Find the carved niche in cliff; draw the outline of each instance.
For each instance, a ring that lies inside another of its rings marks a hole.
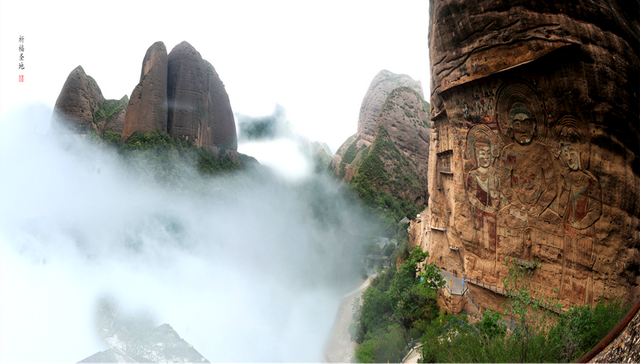
[[[594,263],[597,240],[593,225],[602,215],[602,193],[598,179],[588,170],[590,149],[589,135],[582,122],[572,115],[561,117],[551,129],[548,125],[542,99],[530,85],[523,81],[509,81],[498,89],[494,112],[488,114],[487,122],[476,123],[467,131],[465,155],[467,159],[465,175],[466,201],[470,210],[473,224],[472,240],[465,242],[466,251],[473,254],[486,264],[492,262],[494,274],[506,270],[505,259],[516,258],[526,262],[536,261],[562,267],[557,282],[546,282],[547,286],[560,287],[559,298],[569,294],[573,300],[588,302],[592,301],[593,280],[591,271]]]

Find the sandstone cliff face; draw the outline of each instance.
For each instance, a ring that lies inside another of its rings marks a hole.
[[[429,105],[423,99],[419,82],[413,80],[407,76],[394,74],[383,70],[374,79],[364,99],[356,134],[347,139],[332,158],[331,171],[348,184],[357,173],[362,174],[374,187],[387,192],[399,199],[407,199],[416,204],[427,204],[427,165],[430,139],[429,122]],[[390,87],[409,83],[418,89],[407,86]],[[369,118],[374,112],[376,116],[372,125]],[[378,102],[383,95],[383,101]]]
[[[143,60],[140,81],[133,91],[127,109],[125,117],[124,126],[122,130],[122,141],[126,140],[134,131],[145,132],[158,130],[167,133],[167,115],[168,111],[167,100],[167,81],[168,63],[166,47],[163,42],[155,42],[147,51]]]
[[[208,78],[205,64],[200,54],[188,42],[182,42],[172,49],[168,57],[168,80],[167,95],[169,103],[168,122],[168,128],[170,136],[184,138],[193,142],[198,146],[202,146],[205,138],[211,134],[207,130]]]
[[[388,96],[381,109],[376,122],[376,134],[368,154],[358,168],[358,172],[363,173],[368,180],[377,188],[385,191],[400,199],[406,199],[419,205],[427,204],[427,165],[429,153],[429,147],[430,131],[428,123],[428,106],[419,93],[414,89],[407,87],[400,87],[393,90]]]
[[[92,132],[103,133],[107,131],[121,133],[123,128],[128,99],[126,95],[119,100],[105,100],[96,81],[85,73],[82,67],[78,66],[69,75],[57,100],[52,117],[53,131],[68,131],[74,134],[85,135]]]
[[[347,139],[333,156],[330,169],[335,175],[346,183],[348,183],[353,177],[357,168],[368,154],[370,150],[371,143],[364,140],[360,134],[356,133]]]
[[[97,84],[94,79],[86,75],[82,67],[78,66],[69,75],[59,95],[54,108],[53,119],[53,127],[57,129],[58,127],[63,125],[73,133],[80,134],[86,134],[97,129],[93,121],[93,115],[100,107],[105,100]]]
[[[94,80],[85,74],[81,66],[71,72],[56,103],[53,119],[54,128],[65,123],[74,133],[85,134],[95,131],[101,133],[108,131],[122,133],[122,143],[135,132],[161,131],[193,142],[195,146],[208,148],[214,155],[218,155],[221,149],[237,151],[237,139],[235,122],[228,95],[220,78],[211,64],[202,58],[198,52],[187,42],[180,43],[168,55],[165,45],[161,42],[156,42],[147,51],[142,63],[140,80],[133,90],[130,99],[125,96],[120,100],[105,100]]]
[[[210,133],[208,145],[212,145],[229,149],[237,150],[237,136],[234,118],[228,95],[220,78],[214,68],[207,60],[204,61],[206,68],[208,81],[207,108],[207,129]]]
[[[424,98],[422,87],[420,82],[413,79],[406,75],[398,75],[386,70],[381,70],[373,79],[362,102],[358,122],[358,134],[367,142],[372,143],[376,132],[376,122],[381,108],[390,92],[396,88],[406,86],[414,89]]]
[[[623,298],[628,303],[639,298],[640,185],[639,130],[640,30],[637,5],[623,11],[622,1],[559,1],[552,4],[497,1],[444,0],[431,2],[429,43],[432,68],[431,116],[433,121],[429,166],[430,222],[429,249],[440,267],[500,287],[507,274],[505,259],[517,258],[523,264],[535,260],[543,264],[535,270],[532,289],[549,298],[559,298],[563,304],[592,304],[603,298]]]
[[[208,62],[187,42],[180,43],[167,55],[166,48],[162,42],[156,42],[147,52],[143,61],[140,83],[134,88],[128,108],[122,137],[123,141],[135,131],[143,132],[157,130],[169,133],[170,136],[183,138],[192,142],[197,146],[207,148],[217,156],[219,147],[237,151],[237,140],[235,123],[229,99],[223,84],[213,66]]]

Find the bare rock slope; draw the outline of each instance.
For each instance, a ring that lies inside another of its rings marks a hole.
[[[155,42],[147,51],[143,60],[140,80],[138,84],[134,89],[128,105],[125,117],[125,122],[122,131],[122,137],[124,141],[135,131],[141,132],[154,131],[158,130],[167,133],[167,63],[168,65],[166,46],[161,42]]]
[[[100,133],[107,131],[122,133],[122,143],[135,132],[159,131],[191,141],[195,146],[207,148],[216,156],[222,148],[237,151],[237,139],[235,122],[228,95],[220,78],[212,65],[201,57],[200,53],[187,42],[179,43],[168,55],[164,43],[156,42],[147,51],[142,63],[140,80],[133,90],[130,99],[125,96],[120,100],[105,100],[95,80],[85,74],[81,66],[71,72],[57,100],[53,117],[54,126],[66,125],[74,134],[86,134],[94,131]]]
[[[210,363],[195,348],[179,336],[175,330],[168,324],[163,324],[150,331],[131,340],[111,340],[112,347],[104,351],[92,355],[80,361],[79,363],[165,363]]]
[[[78,65],[69,75],[56,101],[52,118],[52,127],[58,131],[68,131],[75,134],[87,134],[93,132],[115,131],[119,133],[122,128],[127,103],[128,99],[126,95],[121,100],[105,100],[97,83],[92,77],[87,75],[82,67]]]
[[[235,124],[228,96],[220,79],[212,65],[201,57],[199,53],[188,42],[181,42],[168,54],[168,76],[167,97],[169,105],[168,112],[168,132],[173,137],[180,137],[193,141],[196,146],[211,147],[221,147],[236,150],[237,146]]]
[[[358,132],[346,140],[333,157],[331,168],[332,172],[347,183],[358,175],[376,188],[388,192],[399,200],[406,199],[419,205],[427,203],[427,166],[430,140],[429,117],[429,105],[423,98],[420,83],[404,75],[396,75],[387,71],[382,71],[375,77],[363,102],[358,125]],[[376,115],[372,120],[371,115]]]
[[[168,121],[169,134],[173,137],[181,137],[193,141],[196,145],[201,146],[205,143],[206,136],[210,135],[207,129],[207,96],[208,87],[206,67],[201,55],[187,42],[182,42],[172,49],[168,57],[168,79],[167,96],[169,104]]]
[[[376,126],[378,115],[388,95],[396,88],[406,86],[416,90],[421,96],[423,93],[421,83],[406,75],[399,75],[386,70],[382,70],[373,79],[364,97],[361,105],[358,123],[358,132],[364,140],[372,143],[376,132]]]

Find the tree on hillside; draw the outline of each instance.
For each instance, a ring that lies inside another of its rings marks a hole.
[[[412,250],[406,262],[397,268],[393,266],[385,271],[381,271],[362,296],[362,304],[358,301],[354,303],[354,320],[349,329],[352,340],[360,345],[356,350],[356,360],[363,362],[374,362],[395,361],[402,350],[411,339],[420,337],[427,326],[437,317],[439,310],[437,304],[436,288],[444,286],[444,280],[434,264],[426,265],[427,270],[421,274],[417,264],[424,262],[429,254],[418,247]]]
[[[560,308],[555,302],[550,302],[530,291],[530,286],[533,270],[519,265],[513,260],[508,262],[510,276],[504,281],[508,299],[505,317],[514,317],[512,329],[508,332],[500,313],[489,310],[483,312],[483,319],[472,325],[467,324],[465,315],[442,315],[430,323],[422,337],[423,362],[567,362],[574,361],[589,350],[603,338],[627,312],[628,308],[622,308],[619,302],[607,303],[602,299],[595,307],[583,306],[574,306],[568,311],[556,315],[543,307]]]

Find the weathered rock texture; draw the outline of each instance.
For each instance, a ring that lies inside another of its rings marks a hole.
[[[225,90],[224,85],[214,68],[208,61],[204,60],[206,69],[208,82],[207,97],[207,128],[210,140],[208,144],[233,150],[237,150],[237,136],[234,118],[228,95]]]
[[[107,350],[92,355],[80,361],[79,363],[138,363],[142,362],[149,363],[210,363],[195,348],[179,336],[175,330],[168,324],[163,324],[130,340],[118,340],[117,338],[108,342],[113,345]],[[128,331],[123,334],[127,335]]]
[[[380,111],[388,95],[396,88],[406,86],[415,90],[423,97],[423,91],[420,81],[416,81],[406,75],[398,75],[386,70],[382,70],[373,79],[362,102],[359,116],[357,133],[365,140],[372,143],[375,136],[377,119]]]
[[[94,131],[102,133],[109,131],[121,132],[124,119],[124,113],[128,99],[126,95],[120,100],[105,100],[99,87],[94,79],[86,74],[81,66],[77,66],[69,75],[56,101],[52,117],[52,127],[57,131],[68,131],[75,134],[85,135]]]
[[[122,143],[135,132],[161,131],[190,141],[199,147],[206,147],[215,155],[219,154],[221,148],[234,151],[238,149],[235,122],[229,99],[223,84],[213,66],[201,57],[199,53],[187,42],[179,43],[168,55],[164,43],[156,42],[147,51],[143,59],[140,80],[133,90],[130,100],[126,96],[119,100],[105,100],[95,80],[85,74],[81,66],[71,72],[57,100],[53,118],[54,126],[66,124],[73,133],[85,134],[95,131],[101,133],[108,131],[122,133]]]
[[[168,57],[168,81],[167,94],[169,102],[168,123],[169,134],[173,137],[181,137],[193,142],[198,146],[202,146],[205,139],[210,139],[210,130],[207,130],[208,78],[205,64],[199,53],[188,42],[182,42],[173,48]]]
[[[123,312],[122,308],[119,303],[109,298],[103,298],[98,301],[97,311],[94,322],[99,336],[110,348],[83,359],[80,363],[174,363],[205,363],[209,362],[191,345],[179,336],[177,332],[167,323],[156,327],[149,316],[139,313],[134,315]]]
[[[640,132],[639,127],[640,33],[638,5],[615,1],[580,1],[534,2],[445,0],[431,2],[429,43],[432,68],[431,118],[434,123],[429,154],[430,229],[428,248],[440,267],[501,288],[508,271],[504,259],[517,257],[522,262],[537,260],[542,265],[535,269],[532,290],[550,298],[557,298],[565,305],[592,304],[603,298],[623,298],[628,304],[640,297],[640,230]]]
[[[346,140],[333,157],[331,167],[332,172],[347,183],[356,175],[360,174],[376,188],[388,192],[398,199],[407,199],[414,203],[423,204],[427,203],[427,165],[430,139],[429,118],[429,104],[423,100],[420,83],[403,75],[399,76],[383,70],[376,76],[365,97],[358,124],[358,132]],[[416,87],[398,86],[400,84],[410,84]],[[384,101],[378,104],[379,98],[384,95]],[[371,117],[375,112],[376,116],[372,124]]]
[[[440,288],[438,292],[437,298],[438,306],[443,308],[447,314],[456,314],[460,313],[464,309],[467,304],[467,296],[453,295],[445,288]]]
[[[143,60],[140,81],[133,91],[126,113],[124,127],[122,131],[122,139],[125,140],[135,131],[144,132],[158,130],[165,133],[167,132],[167,115],[168,111],[167,98],[167,73],[168,63],[166,47],[163,42],[155,42],[147,51]]]

